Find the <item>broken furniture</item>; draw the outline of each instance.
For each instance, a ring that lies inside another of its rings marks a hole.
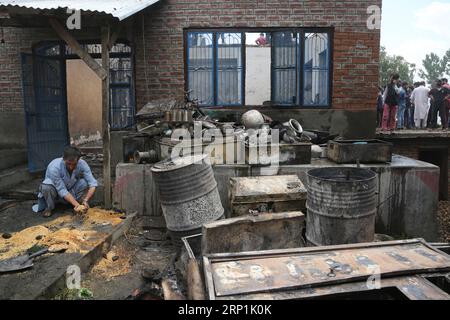
[[[196,156],[188,156],[160,162],[154,165],[151,170],[154,177],[167,227],[172,238],[172,242],[177,246],[181,246],[181,238],[188,235],[199,233],[203,224],[223,218],[224,213],[217,187],[217,183],[214,177],[213,171],[207,155],[200,155]]]
[[[376,193],[377,181],[377,174],[369,169],[357,168],[333,167],[309,170],[307,174],[308,180],[307,213],[306,236],[308,243],[317,246],[370,242],[374,241],[375,229],[375,221],[377,209],[377,197]]]
[[[329,159],[339,164],[356,163],[358,162],[363,163],[382,163],[391,162],[393,145],[390,143],[379,140],[339,140],[337,141],[328,141],[327,155]]]
[[[232,217],[248,215],[251,211],[262,212],[278,212],[303,211],[306,209],[305,202],[306,204],[307,191],[303,184],[300,180],[297,175],[291,175],[285,176],[281,175],[279,176],[270,176],[242,177],[230,178],[230,195],[231,215]]]
[[[283,213],[269,213],[252,216],[251,215],[228,219],[218,221],[204,224],[202,230],[202,254],[229,252],[227,253],[236,252],[268,250],[280,249],[296,248],[305,246],[303,235],[305,217],[302,212],[287,212]]]
[[[384,299],[408,299],[415,300],[438,299],[450,299],[449,295],[434,284],[437,278],[446,280],[450,271],[450,256],[434,248],[421,239],[412,240],[306,248],[257,252],[209,254],[203,257],[205,281],[208,298],[212,300],[289,299],[332,298],[348,297],[355,299],[364,297]],[[376,284],[378,278],[381,289]]]

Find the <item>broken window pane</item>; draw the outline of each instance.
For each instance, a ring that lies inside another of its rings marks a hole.
[[[245,36],[246,40],[245,83],[245,101],[246,105],[255,106],[262,105],[266,102],[271,100],[271,56],[270,33],[257,32],[255,33],[246,33]]]
[[[190,95],[191,99],[198,99],[200,105],[214,105],[213,86],[213,34],[211,33],[190,32],[188,35],[188,55],[187,59],[188,75],[188,88],[192,91]]]
[[[305,33],[305,46],[304,75],[303,86],[304,90],[303,94],[304,94],[303,104],[306,106],[325,106],[329,104],[329,62],[330,58],[329,51],[329,41],[327,33]]]

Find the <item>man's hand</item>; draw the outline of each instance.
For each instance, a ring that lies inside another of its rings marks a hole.
[[[88,209],[90,208],[89,204],[87,199],[83,199],[82,204],[84,206]]]
[[[88,209],[88,208],[82,205],[80,205],[76,207],[75,206],[74,210],[76,214],[83,215],[87,213]]]

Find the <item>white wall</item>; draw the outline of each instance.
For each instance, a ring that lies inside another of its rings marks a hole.
[[[248,46],[246,49],[246,75],[245,84],[246,82],[245,99],[246,105],[262,105],[264,101],[268,101],[271,100],[271,68],[270,64],[271,58],[271,47],[266,47]]]

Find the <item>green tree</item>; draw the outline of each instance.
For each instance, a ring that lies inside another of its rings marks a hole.
[[[441,59],[437,54],[433,53],[427,54],[423,61],[423,65],[424,69],[419,70],[419,76],[424,79],[430,84],[435,80],[442,78],[445,74],[450,72],[450,50],[448,50],[445,55]]]
[[[405,60],[405,58],[401,56],[393,55],[388,54],[385,47],[381,47],[380,56],[380,86],[384,85],[389,82],[390,76],[394,73],[399,73],[401,81],[406,81],[413,84],[416,71],[416,65]]]

